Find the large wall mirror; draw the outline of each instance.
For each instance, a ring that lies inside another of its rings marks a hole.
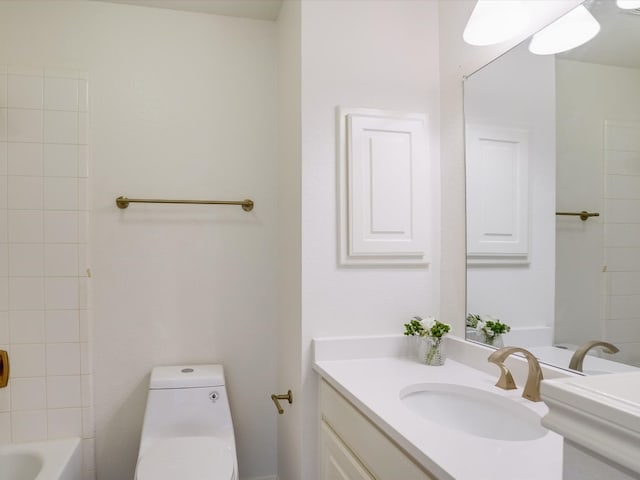
[[[590,374],[618,372],[640,368],[640,47],[640,10],[621,10],[614,0],[589,0],[584,3],[602,27],[597,36],[583,46],[555,55],[530,54],[528,40],[465,79],[464,92],[467,186],[467,312],[484,320],[497,319],[512,329],[502,337],[502,343],[527,347],[544,362]],[[486,335],[470,321],[467,327],[467,338],[486,342]]]

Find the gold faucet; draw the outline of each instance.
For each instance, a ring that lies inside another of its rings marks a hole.
[[[569,368],[577,371],[582,372],[583,370],[583,364],[584,358],[589,350],[595,347],[601,347],[607,353],[614,354],[620,351],[617,347],[610,343],[603,341],[593,340],[595,341],[590,341],[583,344],[575,351],[570,361]]]
[[[501,370],[501,375],[495,386],[508,390],[517,388],[515,382],[509,370],[503,363],[507,357],[514,353],[522,353],[525,357],[528,363],[528,377],[523,392],[522,397],[534,402],[541,402],[540,389],[540,385],[543,378],[543,374],[537,359],[532,353],[525,349],[518,347],[504,347],[495,351],[488,356],[488,361],[497,365]]]

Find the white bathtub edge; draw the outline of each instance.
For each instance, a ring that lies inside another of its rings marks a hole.
[[[81,439],[77,437],[63,439],[35,442],[8,444],[4,444],[0,445],[0,453],[6,454],[17,453],[30,453],[38,455],[43,460],[43,466],[35,480],[82,480],[82,456]]]

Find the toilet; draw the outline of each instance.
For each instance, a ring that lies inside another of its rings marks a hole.
[[[156,367],[152,370],[135,475],[135,480],[239,480],[234,432],[224,378],[223,366],[219,365],[191,365],[187,366],[168,366]]]

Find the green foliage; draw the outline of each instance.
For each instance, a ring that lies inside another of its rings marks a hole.
[[[430,328],[427,335],[436,338],[440,338],[449,332],[451,327],[448,324],[435,320],[434,324]]]
[[[404,335],[411,336],[422,336],[424,332],[424,328],[422,324],[422,319],[419,317],[414,317],[408,324],[404,324],[405,330]]]
[[[480,315],[476,314],[471,314],[471,313],[467,315],[466,320],[466,326],[473,328],[477,328],[478,327],[478,323],[482,321],[481,320]]]
[[[497,319],[494,321],[489,320],[484,323],[483,330],[487,333],[492,332],[492,336],[499,335],[506,333],[510,331],[510,327],[506,324],[501,322]]]

